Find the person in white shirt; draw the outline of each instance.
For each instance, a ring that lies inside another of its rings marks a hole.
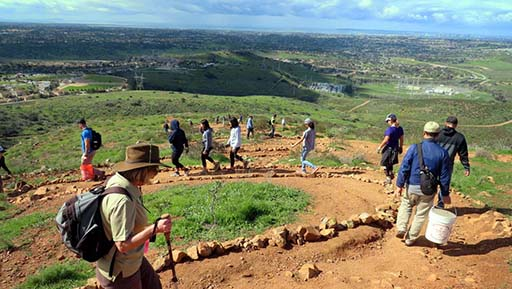
[[[231,147],[230,152],[230,170],[234,170],[234,166],[235,160],[236,159],[242,162],[243,162],[244,170],[248,165],[248,161],[243,159],[242,157],[237,154],[242,144],[241,129],[239,125],[238,120],[234,117],[230,119],[230,127],[231,125],[230,137],[226,143],[226,147]]]

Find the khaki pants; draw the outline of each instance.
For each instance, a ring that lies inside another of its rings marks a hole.
[[[407,238],[413,240],[417,239],[421,230],[425,220],[428,215],[429,211],[433,205],[433,202],[435,195],[429,196],[413,194],[406,193],[402,198],[401,203],[398,212],[397,223],[397,227],[398,231],[407,232],[407,226],[409,222],[412,212],[413,207],[416,207],[416,212],[411,224],[410,228],[407,234]]]

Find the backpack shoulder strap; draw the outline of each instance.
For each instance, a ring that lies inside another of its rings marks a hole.
[[[421,142],[417,144],[417,150],[419,162],[420,168],[420,170],[424,170],[425,169],[423,155],[422,148],[422,144]]]
[[[111,194],[121,194],[125,195],[132,201],[133,201],[132,197],[129,192],[125,189],[121,187],[116,186],[106,189],[102,194],[102,196],[105,196]]]
[[[115,186],[107,189],[102,193],[102,197],[103,197],[110,194],[122,194],[128,196],[128,197],[132,202],[133,200],[132,198],[128,191],[121,187]],[[113,275],[115,260],[118,249],[116,248],[113,255],[111,263],[109,267],[109,277],[112,277]],[[116,246],[115,243],[114,246]]]

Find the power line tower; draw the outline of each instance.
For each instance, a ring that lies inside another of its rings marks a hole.
[[[137,73],[135,70],[135,75],[134,77],[136,85],[136,90],[142,90],[144,89],[143,84],[144,77],[142,71],[140,75],[137,75]]]

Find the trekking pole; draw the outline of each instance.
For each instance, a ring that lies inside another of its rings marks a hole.
[[[166,232],[168,233],[164,233],[164,234],[168,248],[169,260],[170,268],[171,266],[172,278],[170,284],[170,288],[178,289],[178,280],[176,275],[175,266],[173,259],[172,250],[170,239],[170,232]],[[170,219],[170,215],[166,213],[167,214],[163,214],[160,218],[163,219]]]

